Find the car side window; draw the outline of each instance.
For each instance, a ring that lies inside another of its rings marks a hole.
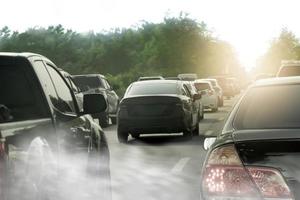
[[[59,101],[58,98],[56,91],[54,87],[51,79],[47,70],[46,69],[44,64],[42,60],[37,60],[34,62],[35,70],[41,81],[42,86],[45,91],[47,96],[49,96],[50,99],[54,107],[55,106],[56,108],[56,103]]]
[[[74,101],[72,97],[71,92],[64,80],[56,70],[51,66],[47,64],[47,66],[46,67],[51,77],[57,93],[58,97],[58,102],[55,102],[55,104],[58,108],[61,111],[67,113],[76,113]]]
[[[184,87],[181,87],[181,91],[182,95],[187,96],[188,96],[187,92]]]
[[[188,88],[187,85],[183,85],[183,87],[186,91],[186,96],[191,97],[191,93]]]
[[[111,88],[111,87],[108,81],[106,80],[108,79],[104,79],[105,84],[108,90],[109,89]]]

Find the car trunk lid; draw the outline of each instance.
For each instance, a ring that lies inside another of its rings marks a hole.
[[[248,131],[237,131],[233,133],[233,138],[238,152],[245,166],[255,166],[272,168],[276,168],[281,173],[291,190],[294,195],[295,199],[300,199],[300,134],[300,130],[252,130]]]

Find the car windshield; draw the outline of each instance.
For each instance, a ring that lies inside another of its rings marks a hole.
[[[127,96],[138,95],[143,95],[162,94],[178,94],[178,88],[176,83],[158,83],[150,82],[146,84],[133,84],[127,94]]]
[[[104,87],[101,81],[98,77],[79,76],[75,76],[74,78],[73,76],[73,79],[75,83],[80,89],[82,91],[86,91],[90,89],[101,88],[99,87]]]
[[[234,125],[237,129],[265,129],[288,128],[300,128],[300,85],[281,85],[277,86],[260,87],[251,89],[244,98],[240,106],[237,114],[235,118]]]
[[[281,77],[296,76],[300,76],[300,66],[290,66],[286,67],[283,67],[280,71],[278,76]]]
[[[208,83],[201,83],[198,82],[194,83],[195,86],[198,91],[205,90],[211,89],[210,88],[210,87]]]

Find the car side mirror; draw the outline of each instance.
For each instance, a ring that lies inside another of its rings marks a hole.
[[[205,150],[207,150],[213,145],[217,138],[215,137],[208,137],[210,138],[206,138],[204,141],[204,145],[203,146]]]
[[[197,93],[193,95],[193,99],[194,101],[197,100],[201,99],[202,95],[198,93]]]
[[[85,114],[94,114],[104,112],[107,108],[107,103],[105,97],[101,94],[85,94],[83,97],[83,110]]]

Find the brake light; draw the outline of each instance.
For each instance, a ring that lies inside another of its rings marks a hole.
[[[225,198],[229,200],[238,198],[249,199],[274,198],[283,198],[287,200],[293,199],[290,191],[283,178],[279,172],[273,169],[257,167],[247,167],[245,168],[240,159],[234,145],[226,145],[213,150],[209,156],[203,171],[202,184],[202,191],[205,199],[214,199]]]
[[[279,171],[275,169],[265,168],[251,167],[247,167],[248,170],[252,178],[256,184],[262,194],[263,197],[268,198],[293,199],[290,190],[287,185],[285,181]]]

